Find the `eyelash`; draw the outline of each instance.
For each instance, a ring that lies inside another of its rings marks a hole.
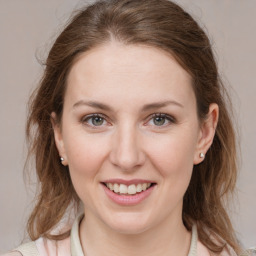
[[[171,124],[175,124],[176,123],[176,119],[168,114],[164,113],[155,113],[151,115],[149,116],[151,117],[149,117],[147,122],[146,123],[150,122],[149,121],[154,119],[155,118],[165,118],[165,122],[167,119],[168,123],[169,124],[159,125],[161,126],[155,125],[153,125],[159,128],[163,128]]]
[[[155,124],[151,125],[159,128],[163,128],[171,124],[175,124],[176,123],[176,119],[173,117],[165,113],[154,113],[148,117],[146,122],[144,123],[147,124],[152,120],[155,118],[165,118],[165,122],[167,119],[168,123],[168,124],[159,125],[159,126]],[[99,125],[99,126],[91,124],[89,124],[89,120],[91,120],[94,118],[99,118],[103,119],[103,122],[107,122],[108,124],[108,119],[104,114],[96,113],[94,114],[88,115],[83,117],[81,121],[84,124],[90,127],[90,128],[97,129],[97,127],[101,127],[104,125]]]
[[[98,126],[97,125],[90,124],[88,123],[90,119],[92,120],[94,118],[102,118],[103,120],[103,122],[107,122],[107,117],[105,115],[96,113],[95,114],[87,115],[82,118],[81,122],[86,125],[90,127],[90,128],[97,129]],[[101,125],[99,126],[100,128],[101,126]]]

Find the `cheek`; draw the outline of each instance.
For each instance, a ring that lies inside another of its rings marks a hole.
[[[174,177],[184,177],[190,178],[193,167],[193,163],[196,146],[195,136],[191,133],[183,132],[179,132],[156,138],[157,139],[152,139],[147,151],[153,164],[159,171],[163,177],[173,176]],[[177,183],[180,179],[176,179]]]
[[[150,155],[151,162],[160,175],[160,184],[159,189],[164,197],[155,204],[163,205],[164,204],[168,213],[178,206],[182,207],[182,203],[184,195],[188,187],[190,182],[193,169],[193,164],[195,145],[195,141],[193,136],[178,136],[178,134],[171,134],[175,136],[170,136],[160,139],[154,141],[154,147],[150,147],[152,151],[148,151],[148,155]],[[168,207],[166,203],[166,202],[168,202]]]
[[[75,190],[79,197],[82,201],[85,207],[90,207],[95,203],[93,194],[92,193],[98,185],[99,181],[99,176],[102,165],[106,157],[107,147],[106,149],[107,142],[99,138],[95,139],[98,136],[86,135],[82,132],[83,133],[68,133],[74,136],[67,136],[65,143],[66,153],[72,182]]]
[[[96,175],[106,156],[107,148],[106,149],[107,143],[103,138],[98,137],[94,135],[87,135],[81,131],[81,133],[77,132],[76,134],[72,133],[67,134],[65,145],[66,152],[71,175],[80,179],[84,177],[88,178],[88,177],[92,176],[92,179]]]

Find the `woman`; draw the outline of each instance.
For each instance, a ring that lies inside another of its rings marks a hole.
[[[110,255],[199,255],[236,255],[241,251],[224,203],[235,187],[237,173],[234,129],[227,108],[227,99],[216,65],[209,40],[203,31],[188,13],[172,2],[165,0],[110,0],[99,1],[76,14],[55,42],[47,58],[45,72],[38,89],[33,96],[27,126],[27,136],[31,143],[30,155],[35,153],[36,167],[40,188],[37,203],[28,221],[28,232],[33,242],[23,245],[9,255]],[[77,216],[70,233],[67,217],[73,210]],[[79,205],[83,207],[82,214],[78,214]]]

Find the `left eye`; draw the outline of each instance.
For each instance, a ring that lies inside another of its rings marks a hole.
[[[164,114],[154,114],[149,121],[150,126],[151,125],[158,126],[165,126],[169,124],[169,123],[173,123],[174,122],[173,118],[168,115]]]

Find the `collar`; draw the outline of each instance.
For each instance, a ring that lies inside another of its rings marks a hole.
[[[84,216],[84,214],[83,214],[81,215],[80,215],[76,218],[71,230],[71,249],[71,256],[84,256],[82,249],[81,242],[80,244],[79,231],[79,227],[80,223]]]

